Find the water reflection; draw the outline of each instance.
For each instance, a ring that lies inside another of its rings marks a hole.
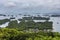
[[[53,21],[53,27],[54,31],[60,32],[60,17],[50,17],[50,21]]]
[[[8,26],[9,22],[7,22],[1,25],[0,26],[2,28]]]

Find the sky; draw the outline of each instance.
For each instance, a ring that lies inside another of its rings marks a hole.
[[[3,13],[7,14],[7,13],[11,14],[24,13],[60,13],[60,0],[0,0],[0,13],[2,14]]]

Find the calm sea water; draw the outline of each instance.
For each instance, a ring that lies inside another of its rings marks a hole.
[[[53,30],[57,32],[60,32],[60,17],[50,17],[50,21],[54,22],[53,23]]]

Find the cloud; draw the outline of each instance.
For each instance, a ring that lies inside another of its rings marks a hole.
[[[13,2],[8,2],[3,5],[7,7],[13,7],[17,5]]]
[[[20,5],[19,6],[23,7],[27,7],[34,6],[32,7],[41,6],[52,8],[60,8],[60,0],[0,0],[2,4],[3,2],[5,6],[6,4],[8,7],[11,6],[17,6],[19,3]],[[17,2],[17,5],[16,4]]]
[[[5,7],[11,8],[11,9],[14,8],[14,12],[15,10],[22,10],[23,11],[23,10],[27,12],[27,11],[30,11],[30,12],[32,11],[32,12],[36,12],[37,11],[37,12],[42,12],[42,13],[45,12],[46,13],[46,12],[59,12],[60,9],[60,0],[0,0],[0,4],[3,4]],[[15,7],[15,8],[14,8]],[[27,11],[26,10],[27,10]],[[20,12],[20,11],[19,11]]]

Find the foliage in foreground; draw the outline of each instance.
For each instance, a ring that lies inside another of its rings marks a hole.
[[[32,33],[21,31],[20,31],[17,29],[4,28],[0,28],[0,40],[60,40],[60,33],[56,32],[43,32],[41,31],[37,33],[30,32]]]

